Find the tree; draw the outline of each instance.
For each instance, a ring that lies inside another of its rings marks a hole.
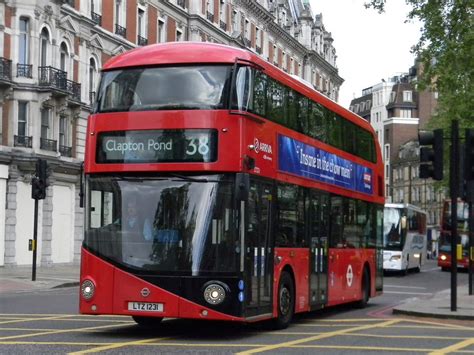
[[[422,24],[420,41],[412,47],[412,51],[416,56],[422,68],[417,79],[420,90],[427,89],[438,93],[438,104],[437,111],[430,121],[431,128],[444,128],[449,131],[451,119],[458,119],[461,128],[474,127],[474,0],[404,0],[412,8],[407,16],[407,20],[418,19]],[[385,9],[386,0],[372,0],[364,4],[366,8],[372,8],[382,13]]]

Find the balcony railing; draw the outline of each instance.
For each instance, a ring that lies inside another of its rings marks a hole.
[[[17,77],[21,77],[32,78],[32,65],[30,64],[17,64]]]
[[[251,46],[251,41],[247,38],[244,37],[243,39],[245,46],[250,48]]]
[[[57,151],[57,141],[43,138],[40,138],[40,149],[42,149],[50,151]]]
[[[101,15],[94,12],[91,12],[91,18],[93,22],[97,25],[101,26],[102,21],[102,17]]]
[[[96,92],[95,91],[91,91],[90,93],[89,91],[89,98],[90,106],[93,106],[94,105],[96,96]]]
[[[72,147],[71,147],[60,145],[59,147],[59,151],[62,156],[71,157],[72,157]]]
[[[148,42],[147,38],[141,37],[143,36],[138,35],[137,40],[137,44],[140,46],[145,46],[149,43]]]
[[[221,20],[220,21],[220,27],[223,31],[227,31],[227,24]]]
[[[256,46],[256,51],[258,54],[262,54],[262,48],[258,46]]]
[[[177,5],[183,8],[185,8],[186,4],[186,1],[184,0],[177,0]]]
[[[74,100],[79,101],[81,100],[81,84],[78,83],[70,80],[67,80],[67,91]]]
[[[115,34],[117,34],[125,38],[126,36],[126,28],[119,25],[120,24],[115,24]]]
[[[1,57],[0,58],[0,80],[11,81],[12,79],[12,67],[11,69],[12,62],[11,60]]]
[[[39,86],[48,86],[57,89],[65,91],[67,90],[67,73],[62,70],[48,66],[39,67]]]
[[[209,12],[208,10],[207,13],[207,19],[212,22],[214,22],[214,14]]]
[[[62,0],[63,3],[68,5],[72,7],[76,6],[75,5],[75,0]]]
[[[14,146],[17,147],[21,147],[32,148],[32,136],[26,136],[18,135],[14,135]]]

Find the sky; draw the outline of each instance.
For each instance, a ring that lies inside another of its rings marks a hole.
[[[322,13],[323,21],[326,31],[331,32],[337,57],[336,64],[339,70],[339,74],[344,80],[339,92],[339,104],[347,108],[354,97],[360,97],[363,89],[379,83],[384,79],[403,73],[407,73],[409,69],[414,63],[414,56],[410,51],[411,47],[419,41],[421,23],[405,23],[406,17],[410,9],[403,0],[388,0],[385,13],[381,14],[372,9],[367,9],[362,5],[369,0],[310,0],[314,15]]]

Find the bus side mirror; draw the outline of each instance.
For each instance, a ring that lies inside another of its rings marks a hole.
[[[237,173],[236,175],[235,188],[235,192],[236,200],[239,201],[247,201],[248,198],[250,181],[249,180],[249,174],[243,173]]]
[[[401,226],[402,230],[405,230],[407,227],[407,218],[406,216],[402,216],[401,221]]]

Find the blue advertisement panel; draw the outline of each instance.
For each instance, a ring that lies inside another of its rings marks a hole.
[[[285,136],[279,135],[278,139],[279,149],[279,158],[278,162],[279,170],[322,182],[328,183],[348,189],[368,194],[372,194],[373,190],[373,176],[372,169],[350,161],[336,155]]]

